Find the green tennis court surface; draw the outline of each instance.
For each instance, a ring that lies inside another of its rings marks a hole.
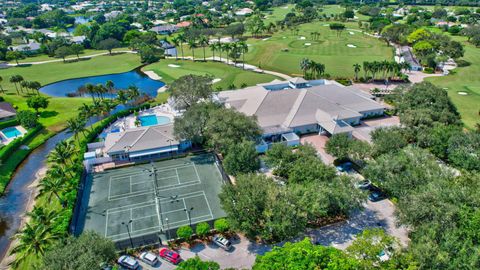
[[[87,181],[91,181],[91,190],[89,196],[84,225],[84,230],[93,230],[117,242],[129,241],[127,228],[125,224],[129,224],[130,234],[136,246],[154,243],[160,237],[164,239],[174,237],[176,229],[181,226],[212,220],[226,216],[219,203],[218,195],[224,182],[213,155],[209,154],[193,156],[116,169],[89,175]]]

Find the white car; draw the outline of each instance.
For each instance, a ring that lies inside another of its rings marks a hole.
[[[140,254],[139,258],[144,262],[152,266],[155,266],[159,261],[157,256],[150,252],[144,252]]]
[[[230,241],[223,237],[218,235],[217,235],[213,237],[213,243],[227,251],[231,250],[232,246]]]
[[[127,255],[123,255],[118,259],[117,263],[121,266],[128,269],[135,270],[139,268],[140,266],[138,262],[132,257]]]

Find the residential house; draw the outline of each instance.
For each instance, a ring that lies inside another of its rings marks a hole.
[[[16,111],[10,103],[6,102],[0,102],[0,122],[10,120],[16,117]]]

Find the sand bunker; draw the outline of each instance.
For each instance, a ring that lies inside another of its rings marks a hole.
[[[308,46],[312,45],[310,44],[312,43],[306,43],[303,45]]]
[[[212,80],[212,84],[216,83],[222,80],[220,78],[216,78]]]
[[[261,40],[266,41],[270,39],[271,38],[265,38]]]
[[[358,46],[351,44],[347,44],[347,47],[351,48],[355,48]]]
[[[307,39],[305,38],[307,37],[302,36],[298,39],[303,40]]]
[[[349,32],[350,35],[354,35],[354,32]]]
[[[468,93],[466,92],[459,91],[461,92],[456,92],[460,95],[461,95],[465,96],[468,95]]]
[[[178,68],[181,66],[173,64],[168,64],[168,67],[174,68]]]

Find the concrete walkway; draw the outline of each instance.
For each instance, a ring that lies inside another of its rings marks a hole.
[[[235,63],[230,59],[228,59],[228,65],[230,65],[234,66],[238,68],[242,68],[246,70],[248,70],[259,73],[263,73],[273,75],[281,78],[285,80],[288,80],[292,78],[292,77],[286,74],[281,73],[273,71],[262,69],[256,66],[249,64],[237,63],[239,62]],[[215,58],[211,57],[207,57],[206,60],[208,61],[212,61],[221,62],[227,64],[227,59],[225,58],[221,58],[216,56]],[[192,60],[192,59],[191,55],[186,57],[178,57],[178,59],[183,60]],[[203,58],[195,58],[196,61],[203,61]],[[176,57],[167,57],[165,58],[172,59],[176,59]]]
[[[34,62],[22,62],[18,64],[14,63],[9,63],[5,65],[7,66],[12,66],[10,67],[25,65],[36,65],[50,63],[59,62],[63,62],[64,60],[62,59],[51,59],[53,60],[49,60]],[[109,54],[108,52],[103,52],[105,53],[99,53],[90,55],[80,56],[79,58],[82,59],[86,59]],[[123,51],[113,51],[112,53],[113,55],[117,53],[131,53],[135,54],[138,52],[127,50]],[[70,58],[65,58],[65,62],[66,61],[75,60],[79,59],[76,57],[68,57]]]

